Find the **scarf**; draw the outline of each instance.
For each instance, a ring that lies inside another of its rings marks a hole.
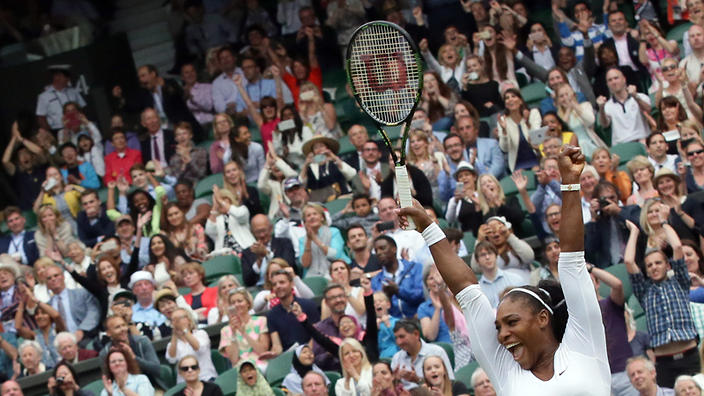
[[[292,366],[289,373],[285,378],[281,386],[285,388],[290,392],[294,394],[302,394],[302,379],[305,374],[312,370],[321,374],[324,376],[326,382],[326,386],[330,384],[330,381],[322,370],[316,364],[305,365],[300,362],[299,357],[304,347],[310,348],[307,344],[303,344],[296,347],[294,355],[292,358]]]
[[[237,383],[236,396],[274,396],[275,394],[272,389],[266,381],[263,375],[252,361],[246,360],[240,363],[238,367],[238,375],[239,377]],[[241,374],[241,370],[245,364],[251,366],[256,370],[257,376],[256,382],[252,387],[246,384]]]

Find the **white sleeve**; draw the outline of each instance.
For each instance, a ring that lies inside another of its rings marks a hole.
[[[509,378],[513,378],[520,368],[513,360],[512,356],[505,347],[497,341],[497,332],[494,322],[496,317],[488,299],[483,293],[478,284],[472,284],[455,295],[464,314],[473,352],[476,358],[489,377],[498,395],[507,392],[505,380]]]
[[[558,263],[558,273],[569,315],[564,336],[562,341],[569,349],[598,359],[608,367],[608,361],[605,336],[601,312],[591,278],[587,270],[583,251],[581,252],[561,252]]]
[[[204,330],[200,329],[195,331],[194,332],[194,337],[198,340],[199,344],[199,349],[197,350],[204,354],[204,351],[209,351],[210,349],[210,339],[207,332]]]
[[[294,286],[296,290],[297,294],[300,298],[311,299],[315,297],[314,293],[307,284],[305,284],[299,276],[294,276]]]
[[[457,220],[458,215],[457,217],[458,208],[461,205],[458,205],[458,201],[454,196],[448,201],[448,205],[446,210],[445,217],[448,223],[452,223]]]

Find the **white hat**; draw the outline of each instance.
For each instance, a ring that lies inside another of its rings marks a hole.
[[[454,179],[457,180],[457,179],[459,172],[467,170],[475,174],[476,177],[477,173],[473,166],[468,162],[466,161],[460,161],[454,173],[453,174]]]
[[[11,273],[16,280],[20,275],[20,269],[17,263],[12,259],[10,255],[5,254],[2,256],[8,256],[0,258],[0,271],[6,271]]]
[[[137,271],[132,274],[130,278],[130,281],[128,285],[128,286],[131,290],[135,284],[136,283],[143,280],[147,280],[151,282],[155,287],[156,285],[155,281],[151,273],[147,271],[141,270],[142,271]]]

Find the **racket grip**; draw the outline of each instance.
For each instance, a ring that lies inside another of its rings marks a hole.
[[[402,208],[414,206],[413,205],[410,186],[410,182],[407,169],[405,165],[397,165],[395,168],[396,179],[400,204]],[[416,228],[414,222],[409,216],[407,219],[409,224],[406,229],[410,230],[414,230]]]

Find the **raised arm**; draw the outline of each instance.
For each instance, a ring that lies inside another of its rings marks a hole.
[[[396,209],[400,219],[401,223],[404,228],[408,225],[407,216],[412,218],[418,231],[423,233],[424,237],[428,243],[435,263],[440,273],[453,294],[457,294],[468,286],[479,283],[474,273],[458,255],[454,252],[439,226],[432,221],[418,201],[414,200],[414,206],[400,209]]]
[[[577,252],[584,251],[584,226],[581,214],[581,200],[579,189],[572,191],[562,191],[562,213],[567,214],[580,214],[580,215],[567,215],[562,217],[559,236],[560,242],[561,252]],[[563,185],[580,185],[580,176],[585,164],[585,157],[580,148],[569,146],[563,146],[559,159],[559,166]]]
[[[633,223],[629,220],[626,220],[626,225],[630,232],[628,240],[625,248],[624,255],[624,263],[629,274],[637,274],[641,272],[635,261],[637,244],[638,236],[640,231],[638,227]]]
[[[590,271],[599,281],[604,283],[611,288],[610,296],[611,300],[618,305],[622,307],[625,302],[625,297],[624,293],[623,284],[621,280],[609,272],[604,270],[597,267],[592,266]]]

